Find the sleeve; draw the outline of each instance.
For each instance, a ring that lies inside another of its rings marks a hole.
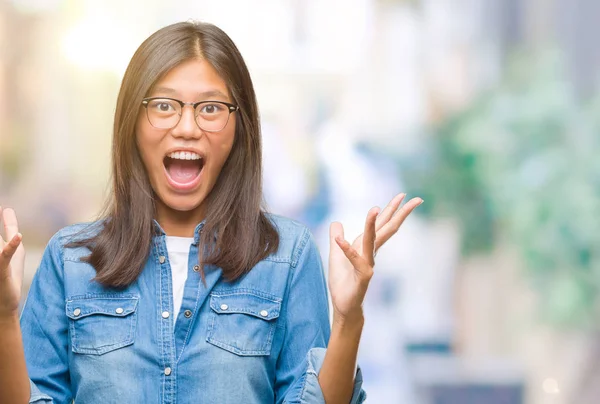
[[[275,389],[277,404],[313,404],[325,402],[318,380],[318,374],[325,356],[327,343],[330,336],[329,307],[327,289],[321,258],[315,242],[309,231],[305,230],[298,247],[298,257],[292,257],[292,272],[283,315],[285,334],[282,350],[277,363]],[[359,367],[355,379],[354,388],[351,404],[363,403],[367,396],[362,389],[362,375]]]
[[[63,279],[62,250],[57,233],[50,241],[45,251],[40,265],[33,278],[21,315],[20,322],[26,361],[31,387],[31,397],[29,402],[39,404],[54,404],[71,403],[70,380],[68,364],[68,322],[65,313],[65,305]]]

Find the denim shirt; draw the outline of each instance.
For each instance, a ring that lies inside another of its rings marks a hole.
[[[172,280],[164,233],[159,227],[145,266],[138,279],[125,289],[106,288],[92,280],[96,273],[92,266],[79,260],[90,253],[87,248],[65,248],[88,225],[80,224],[61,229],[49,242],[39,268],[34,277],[20,318],[27,366],[31,383],[31,403],[71,403],[74,399],[77,404],[142,403],[236,403],[325,403],[317,378],[330,334],[328,298],[321,259],[313,238],[305,227],[291,220],[272,215],[271,219],[280,234],[279,250],[257,264],[248,274],[233,282],[224,281],[219,268],[207,266],[204,285],[198,272],[198,243],[202,224],[197,226],[189,254],[188,276],[185,286],[182,307],[174,325],[171,315],[173,311]],[[356,374],[352,403],[362,403],[367,397],[361,388],[362,377],[359,368]]]

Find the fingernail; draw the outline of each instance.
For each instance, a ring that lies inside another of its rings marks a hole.
[[[424,203],[424,201],[422,198],[418,206]]]

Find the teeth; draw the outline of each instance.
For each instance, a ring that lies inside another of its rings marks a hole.
[[[200,155],[197,154],[193,152],[185,152],[181,151],[183,152],[172,152],[167,156],[173,159],[188,160],[197,160],[201,159]]]

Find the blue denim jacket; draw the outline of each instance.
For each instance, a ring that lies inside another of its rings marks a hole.
[[[222,280],[220,268],[206,267],[206,286],[197,271],[198,242],[202,223],[195,230],[195,240],[190,249],[190,261],[181,310],[174,326],[170,314],[173,310],[171,275],[164,232],[154,237],[152,249],[143,271],[137,280],[124,290],[108,289],[93,281],[95,270],[79,259],[90,252],[85,248],[64,248],[86,225],[79,224],[62,229],[50,240],[32,284],[20,318],[27,366],[31,382],[31,403],[71,403],[73,399],[77,404],[142,403],[236,403],[324,403],[317,377],[324,355],[330,332],[326,283],[318,250],[310,233],[304,226],[282,217],[270,216],[280,233],[280,246],[278,252],[261,261],[246,275],[232,283]],[[362,403],[365,399],[360,368],[356,375],[352,403]]]

